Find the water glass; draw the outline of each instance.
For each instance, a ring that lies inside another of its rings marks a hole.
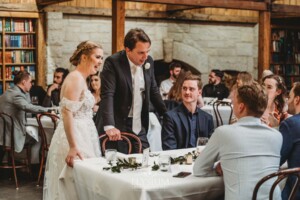
[[[171,162],[170,157],[169,155],[160,155],[159,158],[159,162],[160,170],[165,172],[168,171],[169,167]]]
[[[31,99],[31,103],[34,105],[38,105],[39,104],[38,97],[36,96],[32,96]]]
[[[105,152],[105,157],[108,163],[110,162],[113,163],[116,161],[117,155],[117,150],[115,149],[106,149]]]

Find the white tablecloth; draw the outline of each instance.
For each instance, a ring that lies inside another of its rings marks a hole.
[[[227,106],[220,106],[218,107],[222,120],[223,120],[223,124],[228,124],[231,111],[231,109]],[[214,125],[215,129],[217,125],[216,118],[213,107],[212,105],[206,105],[201,108],[201,109],[206,112],[212,115],[213,117]]]
[[[41,143],[38,132],[38,124],[36,118],[27,118],[26,128],[26,132],[37,141],[33,146],[32,144],[31,157],[31,164],[35,164],[39,163],[39,153],[41,145]],[[43,117],[42,116],[41,121],[44,126],[46,134],[47,141],[51,141],[53,134],[53,124],[50,118],[48,117]]]
[[[104,158],[94,158],[92,159],[86,159],[83,161],[76,161],[74,165],[73,174],[79,199],[85,200],[102,199],[117,200],[121,199],[136,200],[166,199],[170,200],[177,199],[202,199],[204,200],[215,199],[223,195],[224,191],[223,181],[221,177],[194,177],[192,174],[184,178],[173,178],[171,172],[151,171],[151,167],[139,169],[135,171],[125,170],[120,173],[113,173],[109,171],[103,171],[103,167],[108,165]],[[163,154],[177,155],[184,155],[184,151],[178,150],[172,151],[164,151]],[[192,165],[177,165],[181,169],[179,170],[192,172]]]

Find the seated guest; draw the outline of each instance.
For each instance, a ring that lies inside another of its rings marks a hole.
[[[202,94],[203,97],[214,97],[219,99],[220,100],[221,100],[228,97],[229,93],[229,89],[221,82],[223,77],[223,72],[219,70],[214,69],[213,71],[212,69],[209,75],[209,84],[208,84],[203,87]]]
[[[200,154],[196,160],[193,169],[194,176],[200,176],[204,177],[217,175],[213,167],[215,162],[220,161],[217,167],[219,174],[223,174],[224,178],[225,192],[225,200],[247,200],[252,199],[252,194],[255,186],[260,179],[269,174],[278,171],[280,158],[280,151],[282,143],[282,135],[276,130],[260,122],[260,117],[263,113],[267,105],[267,96],[261,86],[257,84],[253,84],[240,87],[231,92],[234,113],[238,120],[237,122],[231,125],[224,125],[219,127],[215,130],[205,148]],[[268,199],[270,185],[260,188],[258,195],[258,199]],[[280,189],[276,188],[274,195],[275,199],[280,199]]]
[[[261,118],[262,121],[271,127],[278,127],[280,123],[281,122],[288,117],[288,115],[285,109],[286,101],[285,102],[286,87],[283,78],[277,75],[268,75],[270,76],[266,76],[263,80],[263,84],[267,93],[268,97],[268,102],[267,107],[263,114]]]
[[[288,113],[295,115],[283,121],[280,125],[279,130],[283,137],[283,143],[281,151],[281,159],[280,163],[281,165],[287,161],[288,165],[288,168],[300,167],[300,122],[300,82],[295,83],[289,94],[288,107]],[[289,178],[287,181],[282,193],[282,199],[287,200],[293,187],[294,183],[294,179]],[[300,199],[300,190],[299,188],[295,199]]]
[[[182,95],[181,93],[183,81],[186,79],[184,78],[192,74],[191,71],[186,71],[183,69],[182,69],[179,74],[177,79],[173,86],[171,88],[168,95],[168,99],[163,101],[167,104],[166,105],[167,109],[170,110],[169,108],[171,107],[172,108],[176,107],[181,101],[182,103]],[[200,108],[204,106],[204,102],[201,94],[198,98],[197,105]],[[169,103],[166,103],[167,101]],[[171,105],[171,106],[168,105],[172,104]]]
[[[92,75],[90,75],[88,79],[90,80],[88,80],[89,84],[88,82],[89,89],[94,97],[95,99],[95,104],[93,108],[93,112],[96,113],[97,113],[100,103],[101,98],[100,97],[101,87],[101,83],[99,73],[98,71],[96,74]]]
[[[65,78],[68,75],[69,71],[68,69],[60,68],[56,68],[53,79],[53,84],[49,86],[47,90],[47,94],[44,99],[43,104],[44,108],[45,107],[59,106],[60,98],[60,93],[61,87]]]
[[[25,143],[33,143],[34,139],[27,134],[26,133],[26,129],[25,122],[26,124],[25,113],[28,112],[34,113],[47,112],[49,109],[39,106],[33,105],[30,103],[29,92],[32,85],[31,78],[30,74],[26,71],[14,71],[14,82],[15,86],[7,90],[0,98],[0,111],[8,114],[12,116],[14,122],[14,126],[15,152],[21,152],[23,148]],[[10,136],[8,133],[6,139],[6,144],[10,146]],[[3,136],[0,135],[0,144],[3,144]],[[0,120],[0,127],[3,127],[3,122],[4,121]]]
[[[201,96],[201,91],[202,85],[200,77],[196,75],[188,75],[185,79],[182,85],[182,104],[170,111],[169,111],[164,115],[162,131],[162,146],[163,150],[175,149],[179,149],[192,147],[196,147],[197,137],[209,137],[213,131],[213,119],[211,115],[203,111],[197,107],[197,101],[200,94]]]
[[[169,67],[170,77],[167,79],[161,82],[160,87],[160,93],[164,101],[168,99],[168,94],[171,88],[178,77],[180,73],[182,67],[180,63],[174,62],[172,62]]]

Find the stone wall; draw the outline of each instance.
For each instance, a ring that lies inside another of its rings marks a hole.
[[[180,60],[192,66],[203,74],[203,82],[207,83],[207,75],[211,68],[245,70],[251,72],[256,77],[257,66],[258,38],[258,30],[257,26],[253,27],[239,26],[210,25],[179,23],[163,21],[136,20],[128,19],[125,25],[125,32],[132,28],[138,27],[143,29],[150,37],[152,41],[151,54],[156,61],[164,58],[163,38],[173,39],[173,59]],[[69,59],[79,42],[86,40],[91,40],[102,44],[105,58],[111,54],[111,18],[85,16],[65,15],[59,12],[47,12],[47,51],[46,55],[47,71],[47,84],[52,83],[53,75],[56,66],[70,68]]]

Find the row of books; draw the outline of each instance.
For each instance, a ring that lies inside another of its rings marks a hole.
[[[34,78],[35,80],[35,66],[9,66],[11,67],[6,67],[5,70],[5,79],[8,80],[13,80],[14,78],[13,72],[17,70],[18,71],[23,71],[25,70],[29,72],[33,80]]]
[[[289,54],[283,54],[277,53],[273,53],[271,56],[272,63],[281,63],[285,62],[290,63],[294,63],[299,64],[300,62],[300,51],[299,53]]]
[[[8,89],[14,87],[14,83],[12,82],[6,82],[5,84],[5,88]],[[4,90],[2,83],[0,83],[0,95],[3,94],[3,88]]]
[[[6,51],[5,54],[5,63],[34,63],[35,61],[34,55],[34,51],[32,50],[15,50],[13,51]],[[0,52],[0,63],[2,63],[2,52]]]
[[[5,38],[5,46],[8,47],[34,47],[34,35],[6,35]]]
[[[16,19],[8,18],[6,19],[5,20],[5,26],[4,28],[6,32],[34,32],[33,23],[33,19]],[[1,28],[2,26],[2,18],[1,21]]]
[[[300,75],[300,65],[271,65],[270,68],[271,72],[272,70],[274,74],[281,75],[289,76],[292,75]]]

